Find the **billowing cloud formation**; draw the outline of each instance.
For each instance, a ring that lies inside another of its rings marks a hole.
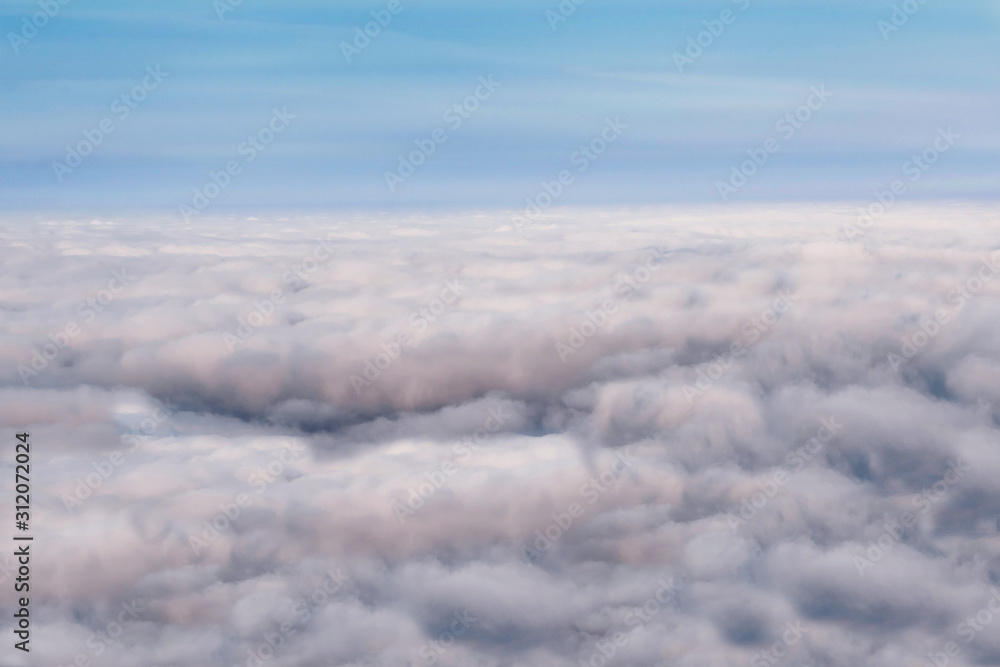
[[[0,282],[0,418],[6,443],[26,430],[32,441],[32,652],[3,660],[10,665],[202,666],[617,665],[970,665],[1000,661],[997,520],[1000,511],[999,258],[994,212],[959,208],[899,209],[861,228],[849,211],[804,206],[727,212],[707,210],[567,212],[514,229],[505,214],[427,218],[220,220],[190,228],[101,221],[7,222]],[[15,567],[8,555],[0,563],[6,587]]]

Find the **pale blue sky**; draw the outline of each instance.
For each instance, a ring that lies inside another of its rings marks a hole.
[[[994,199],[1000,192],[1000,80],[1000,4],[994,0],[929,0],[885,40],[878,23],[893,16],[892,2],[686,1],[587,0],[553,29],[545,12],[558,11],[559,1],[460,2],[456,0],[401,0],[402,11],[348,63],[340,46],[389,1],[245,0],[220,20],[211,0],[69,0],[31,39],[10,41],[40,4],[7,0],[0,7],[0,210],[73,210],[95,214],[134,211],[174,213],[232,159],[241,170],[210,204],[211,212],[326,209],[517,208],[566,168],[576,174],[558,204],[637,204],[720,200],[716,184],[769,138],[779,139],[780,149],[729,201],[828,200],[868,203],[873,189],[899,177],[908,158],[933,144],[938,128],[951,126],[962,137],[907,193],[911,198]],[[393,192],[384,175],[438,127],[448,139]],[[115,129],[60,183],[52,166],[107,117]],[[608,116],[629,126],[582,174],[571,163],[573,151],[599,135]],[[775,127],[776,121],[808,100],[810,87],[823,85],[834,95],[787,140]],[[268,124],[275,106],[297,116],[251,164],[237,147]],[[728,8],[732,22],[680,73],[673,55]],[[444,119],[445,110],[476,92],[478,78],[491,76],[501,85],[454,130]],[[122,120],[111,103],[141,82],[148,66],[170,74]]]

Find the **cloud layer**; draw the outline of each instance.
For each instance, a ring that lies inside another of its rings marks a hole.
[[[34,651],[5,665],[67,665],[80,656],[108,666],[320,665],[610,665],[924,665],[940,653],[953,665],[998,664],[1000,653],[992,607],[1000,608],[997,518],[1000,512],[998,251],[993,210],[958,207],[898,208],[848,242],[856,214],[839,208],[795,207],[558,212],[516,230],[507,215],[474,214],[427,217],[221,219],[178,228],[150,221],[6,220],[0,286],[0,421],[7,439],[28,430],[33,443]]]

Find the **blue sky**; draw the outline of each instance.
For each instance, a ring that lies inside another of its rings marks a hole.
[[[211,211],[464,208],[522,208],[563,170],[573,169],[574,179],[557,200],[560,205],[720,202],[717,185],[771,137],[781,146],[728,202],[771,200],[872,201],[872,191],[900,177],[907,159],[933,145],[938,129],[951,127],[961,138],[907,193],[912,198],[991,200],[998,197],[1000,2],[928,0],[885,40],[878,24],[893,15],[892,2],[799,2],[781,1],[655,2],[587,0],[553,28],[546,12],[558,12],[558,1],[461,2],[449,0],[401,0],[402,11],[348,63],[340,47],[389,2],[244,0],[221,20],[211,0],[149,1],[69,0],[27,42],[10,41],[40,4],[8,0],[0,8],[0,210],[61,210],[102,214],[126,211],[164,212],[172,215],[232,159],[241,169],[211,202]],[[448,139],[393,191],[384,176],[439,127]],[[575,150],[599,136],[608,117],[628,126],[582,174],[570,163]],[[60,183],[52,165],[108,118],[115,127]],[[276,107],[296,116],[250,164],[237,148],[267,125]],[[834,94],[788,139],[776,131],[776,121],[805,103],[814,85]],[[731,21],[681,73],[673,57],[727,9]],[[448,127],[443,113],[475,92],[480,76],[500,84],[458,128]],[[121,120],[112,110],[112,103],[133,89],[156,65],[169,75]]]

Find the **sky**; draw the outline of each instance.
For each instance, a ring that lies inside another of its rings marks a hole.
[[[36,2],[9,0],[0,7],[0,208],[11,211],[151,212],[180,219],[212,175],[236,159],[241,172],[208,203],[212,212],[353,210],[506,209],[524,207],[565,169],[575,177],[554,205],[639,205],[674,202],[829,201],[863,204],[898,176],[907,160],[929,148],[940,128],[953,128],[960,140],[908,194],[911,199],[992,200],[998,195],[998,72],[1000,5],[994,0],[916,3],[893,22],[893,3],[841,1],[655,2],[590,0],[577,4],[518,0],[470,3],[445,0],[403,0],[388,13],[388,2],[233,0],[74,1],[54,5],[36,33],[23,22],[42,10]],[[718,185],[770,138],[780,145],[748,183],[724,198]],[[295,116],[251,163],[238,147],[268,124],[276,108]],[[572,161],[575,153],[598,137],[608,118],[624,125],[620,136],[582,171]],[[446,138],[401,182],[386,177],[439,128]],[[790,136],[775,128],[780,119],[805,104],[815,86],[830,94]],[[677,61],[699,35],[706,46],[694,59]],[[385,28],[372,24],[369,43],[356,35],[382,13]],[[464,117],[445,113],[477,93]],[[82,142],[88,153],[72,168],[69,153]],[[497,84],[480,89],[480,76]],[[149,80],[147,67],[163,73]]]

